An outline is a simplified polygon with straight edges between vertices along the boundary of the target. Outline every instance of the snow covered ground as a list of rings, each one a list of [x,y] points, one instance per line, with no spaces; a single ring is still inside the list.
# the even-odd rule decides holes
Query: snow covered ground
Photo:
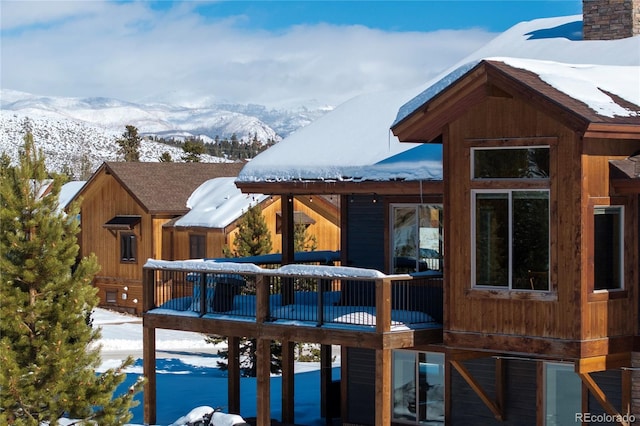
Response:
[[[207,406],[221,409],[226,412],[227,402],[227,374],[217,368],[217,347],[206,343],[203,334],[165,330],[156,330],[157,412],[157,425],[171,425],[198,407]],[[101,328],[102,363],[100,371],[117,366],[130,354],[137,362],[127,370],[127,378],[117,393],[122,393],[142,375],[142,318],[116,313],[102,309],[95,309],[93,316],[93,326]],[[310,425],[325,425],[325,420],[320,417],[320,386],[319,363],[296,363],[295,392],[295,420],[297,424]],[[241,378],[241,415],[245,418],[256,417],[256,378]],[[281,378],[274,375],[271,380],[271,418],[281,419]],[[132,425],[143,425],[142,392],[136,396],[140,403],[133,411]],[[339,379],[339,352],[334,362],[333,379]]]

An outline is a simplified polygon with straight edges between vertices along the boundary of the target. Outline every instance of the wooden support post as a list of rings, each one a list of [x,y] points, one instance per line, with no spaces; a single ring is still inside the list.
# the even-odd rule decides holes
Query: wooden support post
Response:
[[[495,382],[496,404],[497,407],[501,413],[504,413],[505,405],[505,390],[506,386],[505,381],[505,367],[506,361],[501,358],[495,358]]]
[[[228,412],[236,414],[240,414],[240,404],[241,400],[240,395],[240,359],[239,352],[240,338],[233,336],[235,337],[228,337],[228,370],[227,368],[228,376]]]
[[[348,412],[348,364],[346,361],[348,358],[348,348],[344,346],[341,346],[341,351],[340,388],[340,396],[341,418],[343,421],[347,418]]]
[[[294,366],[294,362],[295,356],[294,352],[295,348],[295,342],[287,341],[283,341],[282,344],[282,417],[282,423],[294,424],[294,412],[295,405],[294,401],[295,397],[294,382],[295,373]]]
[[[143,405],[143,419],[145,424],[150,425],[156,423],[157,408],[156,391],[156,351],[155,328],[143,326],[143,373],[146,379],[144,386],[143,397],[144,400]]]
[[[320,404],[321,410],[320,415],[326,419],[329,423],[329,414],[331,410],[330,404],[332,399],[328,397],[332,380],[332,375],[331,366],[332,362],[331,357],[331,345],[320,345],[320,352]]]
[[[481,386],[473,377],[470,373],[462,363],[458,361],[452,360],[450,363],[458,372],[474,391],[478,395],[482,401],[491,411],[496,419],[503,422],[503,415],[500,407],[489,397]]]
[[[444,386],[445,390],[444,401],[444,412],[446,424],[451,424],[452,408],[452,393],[451,366],[449,358],[449,354],[445,354],[445,359],[444,368],[445,366],[444,375]]]
[[[379,333],[389,332],[391,327],[391,283],[389,279],[376,279],[375,283],[376,301],[376,332]]]
[[[375,426],[387,426],[391,424],[391,390],[392,350],[388,349],[380,349],[375,351]]]
[[[624,426],[629,426],[629,422],[624,420],[624,418],[621,413],[619,413],[608,399],[605,394],[595,381],[590,375],[589,373],[577,373],[586,387],[605,410],[610,415],[621,419],[620,424]]]
[[[257,342],[256,356],[257,368],[256,416],[257,420],[256,426],[271,426],[270,409],[270,355],[270,340],[259,338]]]
[[[270,287],[269,278],[262,275],[256,275],[256,323],[263,323],[269,319],[270,312],[269,311],[269,307]]]
[[[632,414],[632,408],[631,410],[632,402],[631,394],[632,390],[632,371],[629,369],[623,369],[621,373],[622,375],[621,387],[622,399],[622,405],[621,409],[623,414]]]

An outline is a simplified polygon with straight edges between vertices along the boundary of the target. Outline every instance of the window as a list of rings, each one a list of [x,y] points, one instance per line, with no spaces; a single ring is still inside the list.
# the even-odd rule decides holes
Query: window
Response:
[[[136,238],[135,234],[131,233],[121,233],[120,236],[121,262],[133,263],[136,262],[136,257],[137,245]]]
[[[117,290],[106,290],[106,303],[113,304],[117,303],[117,294],[118,294]]]
[[[472,210],[474,231],[472,237],[474,269],[474,282],[476,286],[488,286],[524,290],[549,290],[549,190],[474,190],[473,195],[473,206]]]
[[[190,248],[190,259],[201,259],[206,257],[206,236],[199,234],[192,234],[189,236]]]
[[[393,204],[391,208],[391,246],[392,260],[391,270],[395,273],[407,273],[428,270],[442,270],[443,249],[442,240],[442,205],[434,204]]]
[[[544,377],[545,385],[544,389],[545,415],[545,425],[550,426],[562,426],[576,423],[576,415],[582,412],[581,381],[577,374],[575,373],[573,364],[544,363]]]
[[[606,290],[619,289],[623,288],[623,249],[624,245],[623,236],[624,210],[622,206],[596,206],[594,209],[594,290]]]
[[[444,354],[439,353],[396,350],[393,354],[392,375],[393,389],[392,398],[393,420],[409,424],[416,424],[428,422],[428,424],[444,423]]]
[[[472,167],[472,175],[474,179],[545,179],[549,177],[549,147],[519,147],[517,148],[472,148],[472,154],[473,158]]]

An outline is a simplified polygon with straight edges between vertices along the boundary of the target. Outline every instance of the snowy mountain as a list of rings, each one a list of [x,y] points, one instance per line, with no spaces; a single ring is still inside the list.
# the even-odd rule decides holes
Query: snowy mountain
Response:
[[[310,123],[330,110],[330,108],[301,108],[297,110],[273,110],[260,105],[242,105],[226,104],[198,106],[181,106],[154,103],[142,104],[107,98],[69,98],[41,96],[9,90],[0,89],[0,152],[6,152],[12,160],[16,160],[26,126],[32,131],[36,145],[44,150],[50,170],[59,171],[65,168],[71,169],[75,176],[80,176],[81,170],[90,167],[93,171],[104,161],[118,160],[116,139],[122,135],[126,125],[134,125],[142,136],[158,136],[168,139],[183,139],[187,137],[197,136],[210,143],[215,137],[228,138],[235,134],[239,140],[250,141],[255,135],[262,143],[271,140],[278,141]],[[156,161],[166,150],[175,159],[179,159],[184,152],[179,148],[144,140],[140,152],[142,161]],[[204,156],[203,161],[225,161],[218,158]]]

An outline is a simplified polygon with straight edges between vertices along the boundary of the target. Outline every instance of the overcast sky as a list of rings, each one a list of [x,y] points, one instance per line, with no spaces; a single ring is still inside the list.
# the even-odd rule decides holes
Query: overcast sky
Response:
[[[111,1],[89,0],[61,1],[0,0],[0,83],[2,88],[23,91],[39,95],[79,97],[110,97],[128,101],[157,101],[192,104],[205,100],[219,102],[254,103],[277,107],[305,104],[336,105],[360,93],[396,88],[417,87],[481,46],[499,33],[524,20],[580,14],[582,0],[530,1],[226,1]]]

